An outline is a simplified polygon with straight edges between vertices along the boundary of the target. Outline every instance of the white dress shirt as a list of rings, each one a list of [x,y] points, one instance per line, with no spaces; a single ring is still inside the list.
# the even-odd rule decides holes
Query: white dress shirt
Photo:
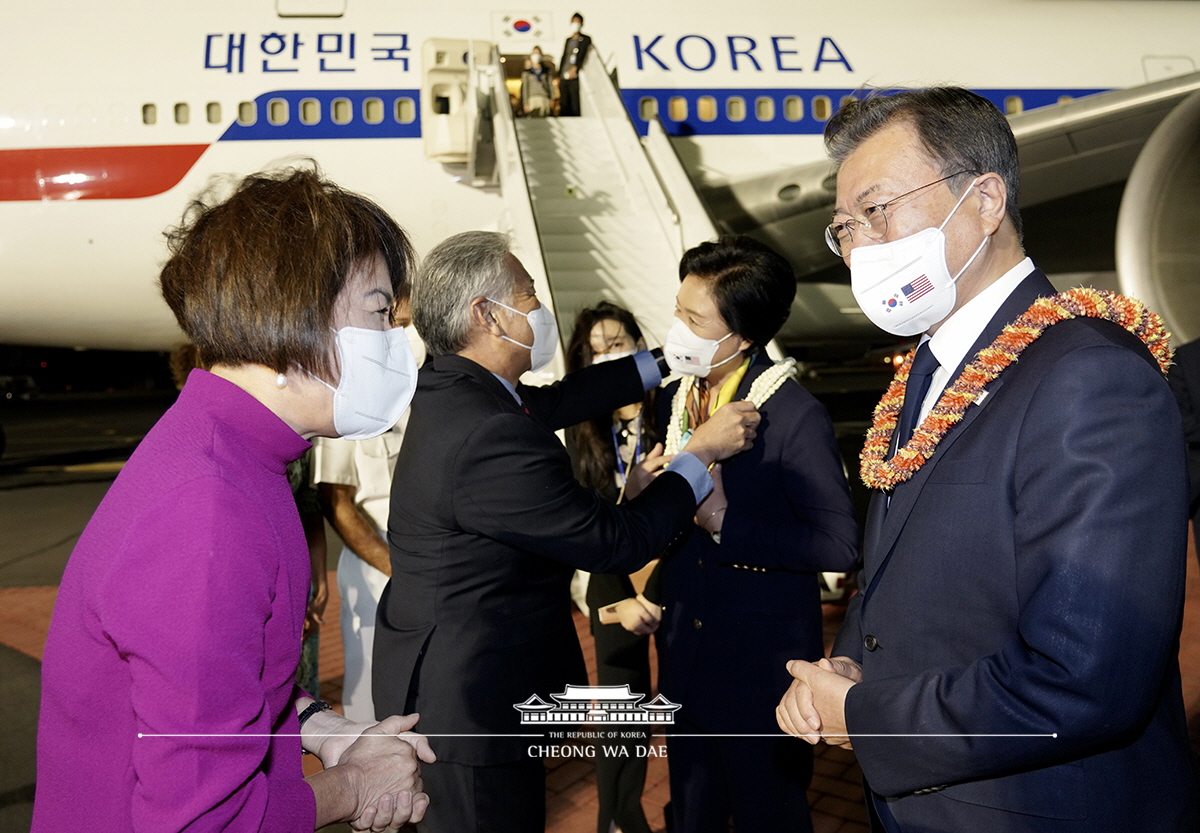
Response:
[[[929,340],[931,351],[939,363],[939,368],[934,372],[918,418],[919,425],[936,404],[946,386],[952,382],[950,376],[964,359],[968,351],[1012,292],[1035,269],[1032,261],[1027,257],[1011,269],[945,320],[934,336],[923,335],[922,341]]]

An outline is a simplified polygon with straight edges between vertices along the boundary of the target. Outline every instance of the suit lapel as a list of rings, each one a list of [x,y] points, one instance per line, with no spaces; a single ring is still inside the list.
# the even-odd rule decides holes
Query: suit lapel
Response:
[[[943,437],[933,455],[911,478],[893,491],[889,506],[883,494],[873,496],[866,523],[865,548],[868,571],[872,560],[879,565],[865,577],[867,588],[864,605],[868,599],[890,559],[896,542],[933,471],[959,437],[964,434],[986,406],[986,402],[968,407],[962,420]],[[1011,293],[981,333],[951,377],[951,385],[980,350],[990,345],[1005,327],[1029,308],[1037,298],[1053,295],[1055,290],[1041,270],[1034,270]],[[988,396],[994,396],[1004,383],[1002,375],[986,387]]]

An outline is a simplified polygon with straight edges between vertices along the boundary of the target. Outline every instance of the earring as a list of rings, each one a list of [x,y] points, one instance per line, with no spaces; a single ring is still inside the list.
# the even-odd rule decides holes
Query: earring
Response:
[[[275,383],[277,388],[282,389],[287,386],[287,378],[285,374],[279,373],[276,378]]]

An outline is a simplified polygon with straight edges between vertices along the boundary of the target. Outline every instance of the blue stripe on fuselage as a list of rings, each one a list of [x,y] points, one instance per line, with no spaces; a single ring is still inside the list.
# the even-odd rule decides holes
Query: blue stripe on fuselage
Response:
[[[221,137],[220,141],[305,139],[419,138],[421,134],[420,105],[420,89],[346,89],[342,90],[285,90],[266,93],[255,99],[255,121],[248,125],[236,120]],[[317,102],[318,119],[306,125],[302,118],[302,104],[307,98]],[[273,124],[270,115],[271,103],[276,99],[287,103],[287,118]],[[345,124],[334,122],[334,103],[339,99],[347,100],[349,117]],[[374,114],[379,120],[373,124],[366,119],[370,108],[377,108]],[[400,120],[410,113],[411,121]]]
[[[800,89],[774,88],[672,89],[636,88],[621,90],[623,101],[639,133],[644,136],[648,125],[641,113],[643,99],[654,99],[659,117],[667,133],[676,136],[821,134],[830,115],[844,99],[859,92],[858,88]],[[1022,111],[1057,103],[1065,97],[1077,98],[1105,91],[1099,88],[1084,89],[975,89],[1005,112],[1007,100],[1020,99]],[[675,105],[677,119],[672,117],[672,100],[682,100],[685,106]],[[713,99],[701,108],[701,98]],[[740,108],[743,118],[731,118]],[[701,120],[701,112],[712,120]]]
[[[686,88],[638,88],[621,90],[623,101],[637,131],[644,136],[648,125],[641,115],[644,101],[651,98],[667,133],[677,136],[822,134],[829,116],[845,98],[858,92],[853,88]],[[255,99],[255,122],[246,125],[236,120],[221,137],[221,141],[306,139],[421,138],[421,91],[417,89],[284,90],[265,93]],[[976,89],[1003,111],[1010,100],[1019,99],[1023,111],[1060,102],[1064,97],[1077,98],[1106,91],[1098,88],[1081,89]],[[334,102],[340,98],[348,101],[349,120],[343,125],[333,121]],[[272,100],[287,102],[287,118],[273,124],[269,116]],[[319,117],[309,125],[300,118],[305,99],[314,99]],[[367,122],[368,101],[376,100],[378,122]]]

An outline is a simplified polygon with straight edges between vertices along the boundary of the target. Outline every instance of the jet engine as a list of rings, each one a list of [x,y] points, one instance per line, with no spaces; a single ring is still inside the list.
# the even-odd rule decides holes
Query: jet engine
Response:
[[[1116,259],[1122,292],[1138,298],[1163,316],[1176,346],[1200,337],[1200,92],[1193,93],[1171,111],[1151,134],[1130,172],[1118,216],[1116,236]]]

